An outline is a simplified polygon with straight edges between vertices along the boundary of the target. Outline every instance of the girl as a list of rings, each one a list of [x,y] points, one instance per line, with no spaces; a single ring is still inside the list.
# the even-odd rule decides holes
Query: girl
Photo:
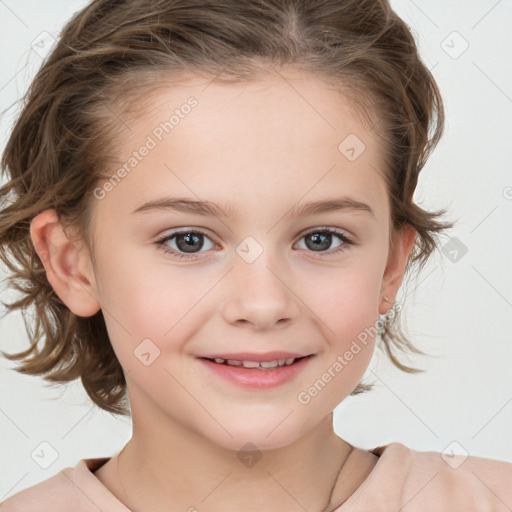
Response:
[[[353,512],[358,511],[511,510],[512,464],[496,460],[415,451],[397,442],[366,451],[342,440],[332,429],[332,410],[345,398],[371,389],[361,381],[379,338],[394,364],[406,372],[417,371],[399,362],[396,351],[417,351],[397,325],[401,305],[394,301],[406,271],[423,266],[437,246],[437,235],[453,225],[414,204],[413,196],[421,169],[441,136],[444,118],[441,97],[432,76],[419,58],[412,34],[385,0],[186,0],[95,0],[71,19],[35,79],[3,153],[2,168],[10,178],[1,190],[0,238],[2,259],[12,272],[11,283],[22,295],[9,309],[35,308],[30,350],[5,357],[22,361],[21,371],[63,383],[79,377],[92,400],[105,411],[132,417],[134,435],[114,457],[89,459],[3,501],[0,511],[282,511]]]

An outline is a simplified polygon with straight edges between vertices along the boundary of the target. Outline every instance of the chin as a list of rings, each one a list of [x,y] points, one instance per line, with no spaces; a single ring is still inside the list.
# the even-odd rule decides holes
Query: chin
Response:
[[[247,452],[262,452],[271,450],[275,450],[287,447],[295,441],[295,439],[274,439],[270,441],[263,432],[261,435],[250,435],[242,436],[227,440],[224,439],[223,442],[217,442],[218,445],[225,449],[234,451],[240,456]]]
[[[245,451],[259,451],[274,450],[286,447],[293,443],[303,435],[305,434],[305,430],[301,430],[290,425],[285,428],[284,423],[290,420],[281,418],[274,421],[268,421],[257,424],[230,425],[225,427],[232,436],[226,435],[211,441],[213,441],[219,446],[236,452]]]

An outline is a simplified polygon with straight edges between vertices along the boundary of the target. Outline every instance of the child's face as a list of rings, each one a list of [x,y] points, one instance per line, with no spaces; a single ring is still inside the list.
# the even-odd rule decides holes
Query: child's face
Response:
[[[373,329],[379,313],[390,308],[381,298],[386,294],[393,298],[399,283],[385,273],[387,263],[404,266],[405,259],[395,262],[389,250],[389,201],[381,171],[383,158],[375,137],[345,103],[323,83],[310,76],[289,73],[286,78],[270,77],[245,85],[225,85],[199,80],[162,90],[156,95],[149,111],[126,129],[119,168],[138,150],[137,163],[117,185],[96,193],[94,234],[97,269],[93,291],[102,307],[112,344],[127,377],[133,420],[165,435],[171,425],[192,430],[222,446],[237,449],[249,441],[262,450],[287,445],[313,428],[353,390],[367,368],[374,349]],[[267,389],[243,386],[219,376],[198,356],[215,354],[282,351],[311,356],[293,378]],[[233,219],[161,208],[133,212],[146,203],[172,197],[229,205]],[[369,206],[373,214],[363,209],[345,209],[296,217],[289,216],[291,209],[312,201],[337,200],[349,197]],[[155,241],[180,230],[196,232],[196,237],[175,237],[159,248]],[[356,148],[343,154],[337,147],[352,133],[366,145],[363,152],[353,136],[345,145]],[[354,242],[353,246],[333,235],[322,237],[322,228],[333,228]],[[178,109],[174,127],[168,134],[158,128]],[[192,96],[198,105],[182,108]],[[172,255],[180,250],[189,260]]]

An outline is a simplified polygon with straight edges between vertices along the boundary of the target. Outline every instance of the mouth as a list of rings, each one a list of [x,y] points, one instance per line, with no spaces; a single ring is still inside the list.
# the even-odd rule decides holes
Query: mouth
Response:
[[[286,366],[290,366],[303,359],[312,356],[310,355],[306,356],[292,357],[265,361],[234,359],[200,357],[202,358],[220,365],[235,367],[242,367],[246,369],[267,370],[277,369]]]
[[[243,388],[261,391],[272,389],[290,382],[290,383],[309,367],[315,354],[306,355],[283,353],[274,353],[270,354],[220,354],[198,357],[197,359],[208,372],[212,376],[218,377],[222,380]],[[286,355],[290,357],[280,357]]]

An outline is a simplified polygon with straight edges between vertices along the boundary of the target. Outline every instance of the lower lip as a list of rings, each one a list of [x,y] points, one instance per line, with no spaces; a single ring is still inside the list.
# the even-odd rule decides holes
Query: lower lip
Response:
[[[291,380],[301,372],[308,364],[312,356],[307,356],[293,363],[292,365],[268,369],[252,369],[241,366],[232,366],[224,364],[219,364],[207,359],[202,358],[198,358],[199,361],[215,374],[241,387],[255,389],[270,389],[283,384]]]

